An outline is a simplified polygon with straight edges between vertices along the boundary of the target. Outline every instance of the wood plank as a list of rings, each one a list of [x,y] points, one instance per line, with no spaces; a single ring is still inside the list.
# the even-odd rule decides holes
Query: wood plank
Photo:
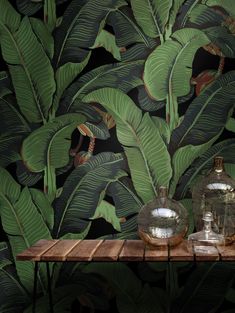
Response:
[[[227,246],[217,246],[218,252],[219,250],[220,256],[222,261],[235,261],[235,243]]]
[[[58,240],[47,240],[41,239],[43,240],[40,240],[33,245],[27,249],[20,253],[16,256],[16,260],[21,261],[40,261],[41,255],[47,251],[56,244]]]
[[[93,255],[101,244],[102,244],[103,240],[84,240],[78,245],[80,246],[75,247],[67,256],[67,261],[91,261],[93,257]]]
[[[144,257],[145,247],[145,243],[141,240],[126,240],[119,255],[119,260],[122,261],[143,261]]]
[[[170,247],[169,252],[169,260],[172,261],[193,261],[194,259],[194,255],[193,251],[192,242],[190,241],[184,240],[178,245],[174,247]]]
[[[98,248],[95,252],[93,256],[93,261],[116,261],[118,258],[120,252],[124,244],[124,240],[105,240]]]
[[[208,246],[208,248],[206,245],[196,246],[193,243],[193,249],[195,256],[195,260],[198,261],[216,261],[220,259],[220,256],[218,251],[216,247],[212,246]],[[211,253],[207,253],[207,249],[210,249],[211,251]]]
[[[41,256],[41,260],[44,261],[65,261],[67,256],[72,249],[78,245],[82,241],[80,240],[58,240],[58,241],[54,246]]]
[[[169,258],[168,253],[168,246],[162,246],[156,247],[146,246],[145,253],[145,261],[168,261]]]

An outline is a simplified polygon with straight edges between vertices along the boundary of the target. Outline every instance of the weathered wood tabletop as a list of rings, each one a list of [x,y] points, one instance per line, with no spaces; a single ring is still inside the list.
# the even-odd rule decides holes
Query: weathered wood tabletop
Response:
[[[185,240],[179,245],[175,247],[169,247],[150,249],[142,240],[40,240],[28,249],[17,255],[17,261],[43,261],[47,262],[60,261],[74,261],[78,262],[83,261],[160,261],[235,261],[235,244],[228,246],[215,247],[215,252],[212,254],[195,253],[194,247]]]

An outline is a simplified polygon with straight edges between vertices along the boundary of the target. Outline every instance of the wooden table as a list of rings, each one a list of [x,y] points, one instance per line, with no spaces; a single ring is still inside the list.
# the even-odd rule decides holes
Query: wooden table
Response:
[[[127,262],[145,261],[152,262],[165,261],[169,262],[174,261],[235,261],[235,244],[228,246],[215,246],[213,254],[205,254],[195,251],[194,247],[186,241],[175,247],[171,247],[167,246],[163,248],[150,249],[143,241],[139,240],[41,240],[21,253],[17,255],[17,261],[31,261],[35,262],[34,280],[33,313],[35,313],[36,305],[38,266],[38,262],[46,262],[49,300],[51,313],[53,313],[53,303],[50,278],[49,262],[90,262],[92,261],[99,262],[106,261],[104,262],[129,261]]]

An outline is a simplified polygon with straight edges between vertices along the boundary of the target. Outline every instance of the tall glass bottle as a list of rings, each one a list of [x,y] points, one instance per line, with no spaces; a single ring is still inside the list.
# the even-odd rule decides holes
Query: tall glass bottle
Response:
[[[193,206],[194,218],[197,232],[203,229],[205,213],[208,211],[212,213],[211,227],[214,233],[221,234],[225,237],[225,243],[228,244],[233,241],[235,233],[235,181],[224,171],[224,162],[222,157],[216,156],[214,159],[214,164],[212,169],[207,176],[206,176],[193,188],[192,193]]]
[[[187,231],[188,227],[188,213],[184,206],[178,202],[172,199],[168,198],[168,189],[165,187],[160,187],[159,192],[159,196],[151,202],[142,207],[139,213],[137,221],[138,225],[138,232],[141,239],[151,246],[162,246],[169,245],[173,246],[179,244],[183,239]]]

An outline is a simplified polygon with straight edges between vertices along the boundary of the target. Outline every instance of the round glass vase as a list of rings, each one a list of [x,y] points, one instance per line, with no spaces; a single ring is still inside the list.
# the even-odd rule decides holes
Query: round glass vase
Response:
[[[214,160],[214,164],[212,169],[209,174],[200,180],[194,187],[192,191],[193,209],[196,230],[200,232],[203,228],[203,217],[208,210],[213,214],[212,230],[216,233],[224,236],[224,242],[226,245],[232,243],[235,238],[235,181],[224,171],[223,157],[217,156]]]
[[[186,209],[183,205],[176,201],[172,199],[168,198],[168,191],[166,187],[160,187],[159,192],[159,196],[151,202],[143,206],[139,213],[137,218],[138,228],[138,233],[141,239],[149,245],[153,247],[156,246],[167,246],[165,245],[173,246],[178,245],[183,239],[187,232],[188,228],[188,213]]]

